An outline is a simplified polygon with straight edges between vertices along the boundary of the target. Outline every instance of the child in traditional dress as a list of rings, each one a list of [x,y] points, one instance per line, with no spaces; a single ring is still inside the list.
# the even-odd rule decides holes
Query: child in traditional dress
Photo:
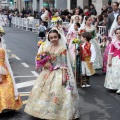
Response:
[[[75,82],[73,73],[71,69],[72,69],[69,60],[69,55],[67,52],[66,42],[65,37],[63,37],[55,28],[54,30],[52,29],[48,34],[48,39],[49,45],[45,47],[47,47],[47,51],[42,51],[45,52],[49,52],[51,57],[52,57],[51,61],[48,61],[44,66],[45,69],[43,69],[36,81],[33,88],[27,103],[25,107],[25,112],[30,115],[41,119],[52,120],[74,120],[78,118],[79,118],[79,98],[78,93]],[[51,71],[50,69],[51,65],[54,66],[53,70]]]
[[[120,93],[120,28],[117,28],[115,31],[116,39],[112,41],[115,41],[111,43],[110,48],[108,59],[108,63],[106,75],[104,87],[105,85],[105,88],[115,90],[117,90],[117,93]]]
[[[81,83],[82,87],[90,87],[90,76],[94,74],[95,72],[94,67],[93,69],[93,64],[95,60],[96,56],[95,48],[94,47],[90,42],[92,36],[91,35],[89,32],[84,32],[83,34],[82,32],[81,39],[83,43],[84,44],[80,44],[80,50],[81,58],[82,74],[82,78]]]

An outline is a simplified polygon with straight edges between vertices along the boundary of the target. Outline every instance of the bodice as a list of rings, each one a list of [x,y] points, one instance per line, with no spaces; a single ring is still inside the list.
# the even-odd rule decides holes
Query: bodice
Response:
[[[5,53],[4,49],[0,48],[0,65],[4,65],[5,57]]]
[[[53,67],[57,67],[66,66],[67,62],[67,60],[66,49],[62,46],[61,46],[58,52],[52,53],[51,51],[50,53],[52,57],[53,58],[51,62]]]

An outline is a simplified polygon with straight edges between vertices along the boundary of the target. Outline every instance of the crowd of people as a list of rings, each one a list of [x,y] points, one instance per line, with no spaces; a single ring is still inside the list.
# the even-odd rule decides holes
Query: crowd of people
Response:
[[[98,70],[102,70],[106,75],[105,80],[104,87],[108,89],[116,90],[116,93],[120,94],[120,76],[119,72],[120,58],[120,17],[119,2],[113,2],[112,4],[108,3],[108,6],[103,6],[102,10],[100,15],[96,16],[97,12],[93,4],[92,4],[89,9],[86,5],[83,10],[79,7],[73,11],[64,10],[66,11],[54,10],[49,10],[46,8],[42,8],[40,15],[41,24],[38,26],[39,32],[39,36],[41,39],[38,43],[38,51],[37,55],[35,59],[36,70],[40,69],[40,73],[34,85],[25,108],[25,112],[32,116],[43,119],[47,119],[66,120],[76,119],[80,117],[79,99],[78,88],[90,87],[90,77],[95,74]],[[15,82],[13,76],[12,78],[13,73],[9,71],[10,66],[7,68],[3,62],[6,60],[5,50],[1,43],[0,54],[1,64],[0,73],[0,92],[3,93],[0,97],[0,113],[5,109],[12,109],[16,110],[21,108],[21,100],[19,96],[15,86]],[[99,41],[99,37],[98,26],[106,26],[106,30],[104,34],[101,38],[101,42]],[[62,24],[64,20],[64,22],[69,22],[68,26]],[[49,20],[53,24],[49,25]],[[11,101],[10,105],[7,100]],[[7,82],[8,84],[4,87]],[[14,90],[16,92],[11,92]],[[16,13],[13,14],[16,15]]]

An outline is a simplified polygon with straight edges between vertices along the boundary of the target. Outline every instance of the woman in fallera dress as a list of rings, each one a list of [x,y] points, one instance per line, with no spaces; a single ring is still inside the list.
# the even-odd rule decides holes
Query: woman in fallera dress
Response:
[[[5,110],[19,110],[22,106],[22,102],[19,95],[16,87],[15,82],[13,75],[13,73],[10,66],[6,52],[6,49],[5,51],[4,46],[1,40],[1,37],[0,40],[1,41],[0,44],[0,113],[1,113]]]
[[[103,65],[103,63],[101,51],[99,44],[96,39],[95,37],[96,37],[95,27],[92,25],[92,20],[91,16],[86,16],[88,17],[84,17],[84,19],[80,29],[81,31],[81,29],[85,29],[86,31],[91,33],[92,35],[92,40],[91,38],[90,43],[92,43],[95,49],[96,53],[96,58],[93,65],[94,67],[94,69],[101,69]]]
[[[72,68],[70,63],[65,41],[62,37],[58,31],[53,29],[48,34],[48,41],[47,51],[49,51],[51,56],[54,58],[51,62],[47,62],[44,67],[42,71],[36,81],[33,88],[25,108],[25,112],[35,117],[43,119],[53,120],[72,120],[78,118],[79,118],[79,97],[74,78],[72,71]],[[53,68],[53,71],[49,71],[51,70],[49,69],[52,64]]]

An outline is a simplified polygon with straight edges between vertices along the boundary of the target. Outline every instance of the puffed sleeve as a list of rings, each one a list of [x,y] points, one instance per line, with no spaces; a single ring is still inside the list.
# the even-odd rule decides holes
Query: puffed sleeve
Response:
[[[114,44],[111,44],[110,46],[110,50],[109,54],[114,54],[115,47]]]
[[[94,47],[91,43],[91,49],[90,47],[91,55],[91,60],[89,61],[94,62],[96,58],[96,52]]]

